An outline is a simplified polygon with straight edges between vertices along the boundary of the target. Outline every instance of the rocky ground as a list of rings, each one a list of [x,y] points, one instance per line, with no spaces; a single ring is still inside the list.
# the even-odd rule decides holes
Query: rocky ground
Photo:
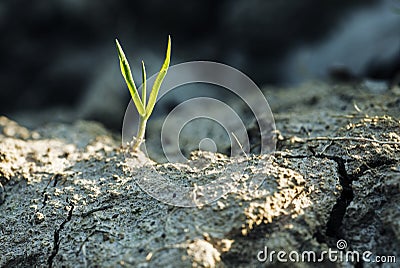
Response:
[[[119,138],[94,122],[81,121],[71,124],[51,123],[32,131],[5,117],[0,118],[0,267],[97,267],[250,267],[267,266],[308,267],[318,265],[307,262],[283,263],[277,260],[262,262],[256,256],[266,247],[271,251],[297,252],[338,250],[338,241],[343,238],[347,244],[343,251],[372,252],[371,259],[377,256],[395,256],[400,262],[400,89],[369,83],[350,85],[329,85],[321,83],[309,83],[297,88],[281,90],[265,89],[276,123],[277,151],[270,155],[251,155],[241,158],[247,168],[230,172],[240,172],[239,187],[212,204],[190,208],[175,207],[158,201],[142,191],[135,182],[135,178],[144,176],[154,167],[165,172],[166,176],[184,179],[191,176],[190,170],[183,165],[157,164],[140,155],[128,165]],[[192,156],[193,163],[199,160],[210,162],[216,171],[230,162],[222,156],[196,151]],[[330,262],[326,257],[325,264],[331,267],[375,267],[376,263],[369,263],[364,260],[350,262],[342,261]],[[258,189],[250,191],[248,187],[249,182],[256,179],[264,181]],[[386,263],[381,267],[397,267],[392,263]]]

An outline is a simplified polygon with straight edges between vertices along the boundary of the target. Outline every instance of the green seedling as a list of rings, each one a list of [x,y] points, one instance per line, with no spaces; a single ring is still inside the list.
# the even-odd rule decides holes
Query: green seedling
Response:
[[[131,95],[136,108],[138,112],[140,117],[139,122],[139,127],[138,131],[133,147],[132,146],[133,151],[137,151],[144,139],[146,127],[147,122],[154,108],[160,87],[165,77],[170,64],[171,44],[171,39],[168,35],[168,42],[166,55],[165,60],[162,66],[160,71],[157,76],[153,85],[149,98],[148,103],[146,103],[146,72],[144,63],[142,60],[142,97],[140,98],[138,91],[134,82],[129,64],[120,44],[116,38],[116,44],[118,52],[119,59],[121,71]]]

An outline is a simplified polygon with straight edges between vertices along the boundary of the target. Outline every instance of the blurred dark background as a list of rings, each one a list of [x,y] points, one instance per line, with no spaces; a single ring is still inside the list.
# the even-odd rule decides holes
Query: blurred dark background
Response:
[[[0,27],[2,35],[0,54],[0,114],[4,114],[31,126],[53,120],[70,121],[80,118],[99,120],[115,130],[120,127],[129,96],[120,74],[114,40],[117,36],[124,48],[134,70],[136,81],[140,81],[140,60],[145,60],[149,75],[156,73],[162,64],[168,33],[172,36],[173,45],[172,64],[194,60],[218,61],[240,69],[260,85],[294,85],[309,79],[370,79],[394,82],[400,71],[400,0],[378,0],[318,1],[310,0],[280,1],[276,0],[200,1],[155,0],[139,1],[116,1],[62,0],[40,1],[4,0],[0,4]]]

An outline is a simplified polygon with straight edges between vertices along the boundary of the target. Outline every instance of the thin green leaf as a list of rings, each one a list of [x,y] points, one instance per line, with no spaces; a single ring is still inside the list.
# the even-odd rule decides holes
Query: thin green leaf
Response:
[[[129,64],[121,47],[117,39],[116,40],[116,45],[117,47],[120,64],[121,72],[125,80],[133,100],[136,107],[138,111],[141,116],[144,116],[146,112],[143,104],[139,96],[138,91],[134,82]]]
[[[149,101],[146,108],[146,118],[147,120],[150,116],[154,108],[159,90],[163,80],[166,75],[170,63],[171,45],[171,39],[169,35],[168,37],[168,42],[166,56],[164,63],[161,68],[160,72],[158,74],[154,83],[149,97]]]
[[[144,63],[144,61],[142,61],[142,84],[143,82],[142,87],[142,102],[145,107],[146,105],[146,100],[147,102],[146,97],[147,99],[146,92],[146,79],[147,81],[146,75],[146,71]]]

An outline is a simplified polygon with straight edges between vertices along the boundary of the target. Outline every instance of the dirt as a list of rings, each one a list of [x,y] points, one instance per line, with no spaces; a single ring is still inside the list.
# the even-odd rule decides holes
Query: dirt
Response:
[[[337,243],[342,238],[347,244],[343,251],[371,252],[373,256],[395,256],[399,262],[400,234],[400,88],[392,87],[376,92],[366,84],[332,85],[314,82],[290,89],[265,88],[265,92],[274,114],[276,125],[277,150],[273,154],[265,155],[254,154],[241,157],[246,168],[229,169],[232,177],[239,176],[238,186],[213,203],[189,208],[175,207],[156,200],[141,189],[134,180],[151,172],[154,167],[179,183],[190,184],[193,171],[188,164],[157,164],[141,154],[128,164],[119,138],[95,122],[80,121],[73,124],[52,123],[32,131],[5,117],[0,118],[0,267],[7,267],[191,267],[251,267],[265,266],[310,267],[318,265],[310,262],[282,263],[277,260],[262,262],[256,256],[267,246],[269,251],[321,251],[338,250]],[[191,154],[192,162],[213,162],[215,170],[230,164],[222,155],[198,151]],[[333,267],[375,267],[376,264],[363,260],[347,262],[343,260],[332,262],[325,258],[324,263]],[[256,189],[249,189],[249,183],[255,180],[263,183]],[[248,134],[257,136],[257,129],[249,123]],[[382,267],[396,267],[396,263],[386,263]],[[257,152],[257,142],[252,142],[252,149]]]

